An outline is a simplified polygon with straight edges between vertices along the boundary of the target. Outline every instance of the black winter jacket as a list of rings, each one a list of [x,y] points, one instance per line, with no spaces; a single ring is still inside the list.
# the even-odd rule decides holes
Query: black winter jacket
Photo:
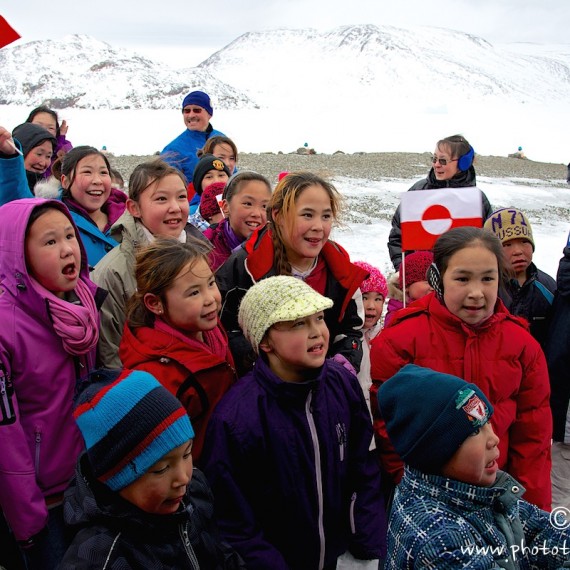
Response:
[[[243,562],[230,546],[219,539],[213,523],[213,498],[204,475],[195,468],[183,502],[184,508],[171,515],[152,515],[144,512],[109,489],[92,476],[87,457],[84,453],[78,462],[75,478],[65,494],[64,507],[65,522],[77,533],[60,566],[60,570],[75,570],[184,569],[209,569],[216,570],[244,568]]]
[[[540,343],[542,348],[545,349],[546,342],[552,314],[552,304],[556,287],[556,281],[549,275],[538,269],[532,262],[527,271],[527,279],[522,286],[514,279],[509,280],[501,290],[499,296],[513,315],[522,316],[529,322],[531,335]]]
[[[415,183],[408,191],[442,189],[446,188],[469,187],[476,186],[476,175],[474,167],[472,165],[467,171],[461,172],[450,180],[440,181],[436,179],[433,167],[428,174],[428,177]],[[391,260],[397,272],[401,263],[402,254],[401,249],[400,205],[398,206],[391,222],[392,225],[388,241],[388,249]],[[482,211],[483,221],[487,219],[491,214],[493,210],[486,195],[482,191]]]
[[[552,309],[552,317],[545,351],[549,370],[551,389],[551,406],[553,418],[553,440],[570,444],[570,382],[570,245],[564,248],[564,256],[560,261],[557,276],[557,289]]]

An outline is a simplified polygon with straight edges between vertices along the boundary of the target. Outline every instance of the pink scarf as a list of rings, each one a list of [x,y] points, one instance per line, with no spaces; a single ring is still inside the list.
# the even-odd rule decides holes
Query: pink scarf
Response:
[[[65,351],[72,355],[82,355],[87,353],[97,345],[99,334],[99,320],[98,313],[93,296],[87,285],[79,278],[74,290],[82,305],[76,305],[56,296],[41,285],[34,279],[30,277],[35,289],[46,298],[55,331],[62,341]]]

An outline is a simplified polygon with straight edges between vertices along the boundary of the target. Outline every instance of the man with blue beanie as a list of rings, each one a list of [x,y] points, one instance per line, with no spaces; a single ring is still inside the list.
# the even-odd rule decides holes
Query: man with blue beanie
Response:
[[[489,570],[501,568],[513,569],[526,568],[557,569],[570,565],[570,523],[565,514],[548,513],[521,499],[525,489],[508,474],[498,470],[499,442],[490,422],[494,407],[477,386],[454,376],[409,364],[381,386],[378,392],[378,403],[392,444],[406,464],[404,477],[397,487],[389,522],[387,568],[394,570],[435,568],[439,570],[456,569]]]
[[[194,91],[186,95],[182,103],[182,113],[186,130],[163,148],[161,156],[165,161],[183,172],[188,183],[192,182],[194,170],[198,161],[197,151],[202,148],[207,140],[213,136],[225,136],[223,132],[214,130],[210,122],[214,112],[210,98],[204,91]]]
[[[134,370],[100,371],[92,375],[90,383],[79,395],[74,415],[86,445],[86,451],[78,460],[76,475],[65,494],[64,519],[77,533],[59,568],[63,570],[73,569],[198,568],[234,569],[243,568],[240,557],[226,544],[219,540],[213,521],[213,497],[203,474],[193,467],[191,451],[194,433],[189,417],[178,399],[167,390],[150,373]]]

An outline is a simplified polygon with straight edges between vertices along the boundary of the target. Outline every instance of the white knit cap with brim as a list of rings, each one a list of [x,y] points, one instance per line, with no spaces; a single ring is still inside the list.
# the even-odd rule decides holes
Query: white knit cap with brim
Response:
[[[275,323],[303,318],[332,307],[333,301],[317,292],[301,280],[290,276],[276,276],[261,280],[250,288],[242,299],[239,309],[238,320],[240,326],[256,353],[259,353],[259,345],[268,329]]]

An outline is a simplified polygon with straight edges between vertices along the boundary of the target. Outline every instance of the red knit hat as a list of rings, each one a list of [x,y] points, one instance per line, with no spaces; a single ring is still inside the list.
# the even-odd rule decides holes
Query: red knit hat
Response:
[[[215,215],[221,213],[221,210],[216,196],[223,194],[226,183],[224,182],[215,182],[206,187],[201,197],[199,207],[200,215],[207,221]]]
[[[434,262],[433,252],[429,251],[417,251],[405,256],[404,263],[400,266],[399,279],[399,285],[400,289],[403,289],[403,268],[405,268],[405,282],[407,287],[419,281],[427,280],[426,274],[429,267]]]
[[[368,263],[361,261],[355,261],[354,264],[363,269],[369,273],[369,277],[362,282],[360,286],[361,293],[378,292],[385,298],[387,297],[388,291],[386,279],[378,269]]]

